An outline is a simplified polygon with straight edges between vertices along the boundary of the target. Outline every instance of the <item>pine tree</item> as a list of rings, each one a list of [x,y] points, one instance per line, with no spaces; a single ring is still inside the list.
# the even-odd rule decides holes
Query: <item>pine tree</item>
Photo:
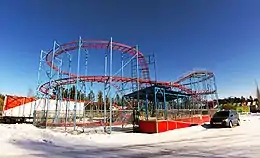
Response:
[[[88,99],[93,102],[95,99],[95,95],[93,91],[94,90],[91,90],[88,95]]]
[[[0,100],[0,114],[3,109],[4,101],[1,97]]]
[[[108,111],[110,104],[110,100],[108,96],[107,95],[105,101],[106,99],[106,108]]]
[[[101,105],[103,104],[103,92],[102,91],[98,91],[97,98],[98,104]]]
[[[117,94],[116,93],[115,102],[118,106],[121,105],[121,100],[119,95]]]
[[[102,91],[98,91],[97,97],[98,107],[101,109],[105,109],[103,107],[103,92]],[[101,108],[101,107],[102,107],[103,108]]]
[[[69,93],[70,97],[70,99],[74,100],[76,92],[76,87],[74,86],[73,85],[70,89]]]

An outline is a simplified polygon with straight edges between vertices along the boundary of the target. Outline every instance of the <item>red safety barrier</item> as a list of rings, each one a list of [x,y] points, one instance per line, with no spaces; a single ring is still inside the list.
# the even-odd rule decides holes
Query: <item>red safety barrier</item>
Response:
[[[168,121],[164,120],[165,121],[161,121],[157,122],[158,126],[158,130],[157,133],[159,133],[164,132],[169,130],[168,127]]]
[[[200,117],[185,118],[174,120],[150,120],[148,121],[140,120],[139,125],[140,132],[145,133],[159,133],[171,130],[178,129],[182,128],[191,127],[192,124],[196,124],[200,125],[206,122],[209,122],[210,120],[210,116],[202,116]]]
[[[178,123],[175,121],[168,121],[168,130],[173,130],[178,128]]]
[[[177,128],[176,129],[184,128],[192,126],[191,125],[191,123],[185,122],[177,122]]]
[[[210,122],[211,117],[209,116],[202,116],[203,122],[205,123],[206,122]]]
[[[156,126],[156,121],[146,121],[140,120],[139,123],[139,128],[140,132],[145,133],[157,133]]]

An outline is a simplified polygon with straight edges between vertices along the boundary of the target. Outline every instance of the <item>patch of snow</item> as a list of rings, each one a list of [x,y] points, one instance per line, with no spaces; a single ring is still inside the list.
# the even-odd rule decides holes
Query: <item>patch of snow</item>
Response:
[[[252,115],[248,114],[241,116],[241,126],[230,128],[208,128],[208,126],[195,126],[188,128],[180,129],[157,134],[126,133],[118,132],[114,132],[110,135],[101,133],[88,134],[84,133],[76,135],[54,131],[51,129],[38,129],[32,125],[22,124],[8,125],[0,124],[0,142],[1,146],[0,151],[0,157],[57,157],[135,157],[185,157],[189,158],[199,157],[212,157],[210,158],[221,157],[237,158],[242,157],[260,157],[260,115]]]

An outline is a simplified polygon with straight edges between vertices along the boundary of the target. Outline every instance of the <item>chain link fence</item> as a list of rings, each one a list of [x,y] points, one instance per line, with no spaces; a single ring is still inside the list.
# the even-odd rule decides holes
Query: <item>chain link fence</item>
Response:
[[[36,111],[35,125],[41,128],[51,128],[55,130],[67,132],[73,132],[77,131],[77,132],[100,133],[107,132],[106,130],[110,125],[110,112],[108,109],[106,112],[106,118],[104,114],[104,110],[94,110],[76,111],[76,116],[73,110],[67,112],[63,111],[58,112],[58,111],[53,110],[51,111]],[[218,110],[212,109],[213,110],[205,109],[171,109],[166,111],[158,109],[154,111],[156,112],[150,111],[149,113],[148,120],[170,120],[191,119],[195,117],[210,116],[210,117]],[[140,112],[139,116],[136,116],[133,110],[112,110],[111,127],[112,125],[113,130],[117,129],[118,130],[123,128],[128,125],[133,127],[133,122],[134,124],[135,118],[134,117],[138,117],[138,120],[147,120],[144,110]]]
[[[67,131],[73,131],[75,126],[76,130],[86,131],[90,132],[91,130],[97,132],[97,131],[102,132],[104,132],[105,127],[106,127],[110,126],[110,112],[108,109],[106,112],[106,116],[105,118],[104,111],[105,110],[100,110],[96,111],[92,110],[86,110],[84,111],[76,111],[76,116],[74,111],[61,112],[53,111],[38,111],[37,110],[34,124],[38,127],[43,128],[54,128]],[[111,126],[120,126],[123,127],[127,125],[132,124],[133,112],[132,110],[112,110],[112,118],[111,122],[112,122]]]
[[[210,116],[210,117],[218,110],[214,109],[178,109],[164,110],[158,109],[154,111],[149,111],[148,114],[148,120],[156,120],[154,119],[161,120],[166,120],[164,119],[171,120],[176,120],[184,118],[188,118],[200,116]],[[144,120],[146,119],[145,114],[145,112],[141,112],[140,115],[140,120]]]

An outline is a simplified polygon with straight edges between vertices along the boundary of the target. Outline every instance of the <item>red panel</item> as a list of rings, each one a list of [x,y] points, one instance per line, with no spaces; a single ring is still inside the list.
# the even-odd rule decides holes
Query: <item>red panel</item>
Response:
[[[193,116],[192,121],[191,123],[194,124],[200,124],[201,122],[202,121],[200,117],[194,117]]]
[[[210,116],[203,116],[202,118],[203,122],[210,122],[210,118],[211,120]]]
[[[206,115],[206,116],[199,117],[198,115],[198,117],[186,118],[177,119],[176,121],[185,122],[193,124],[202,124],[206,122],[209,122],[210,120],[210,116]]]
[[[190,123],[180,122],[176,122],[177,124],[177,129],[183,128],[190,127],[191,124]]]
[[[177,122],[175,121],[168,121],[168,130],[172,130],[177,129]]]
[[[22,97],[14,96],[6,96],[6,102],[5,100],[4,110],[6,110],[20,106],[25,104],[28,103],[35,101],[35,98]]]
[[[139,124],[139,128],[141,133],[157,133],[156,130],[156,121],[146,121],[140,120]]]
[[[186,122],[192,122],[192,118],[184,118],[186,119],[181,119],[181,121]]]
[[[159,133],[163,132],[168,131],[168,121],[164,120],[166,121],[159,121],[158,124],[158,133]]]

